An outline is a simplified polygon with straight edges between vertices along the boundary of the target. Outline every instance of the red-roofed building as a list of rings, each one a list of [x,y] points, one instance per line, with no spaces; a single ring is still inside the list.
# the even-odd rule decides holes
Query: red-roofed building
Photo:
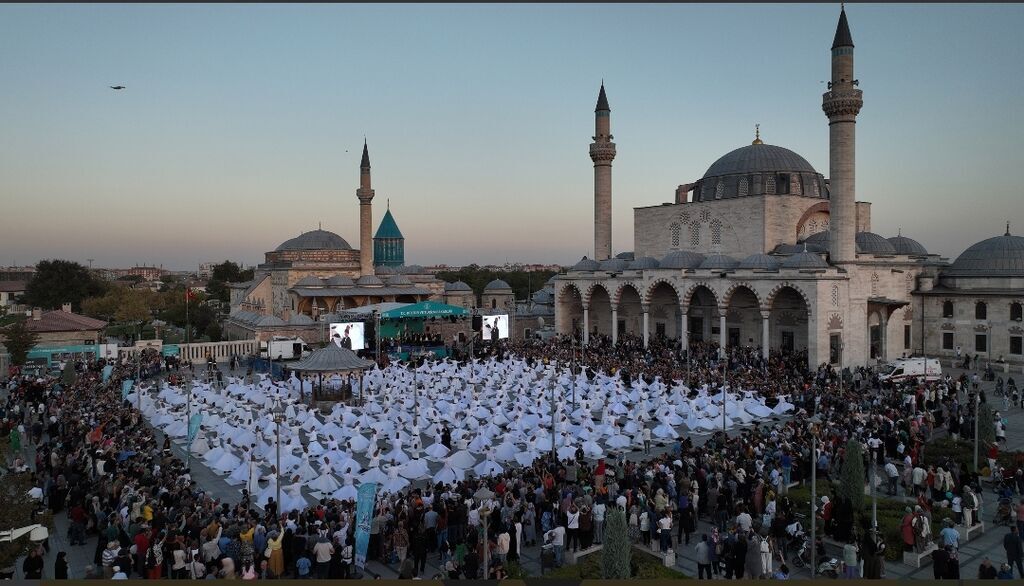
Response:
[[[21,295],[25,292],[27,284],[25,281],[0,281],[0,307],[9,307],[14,305],[14,298]]]
[[[38,334],[37,346],[49,346],[86,345],[98,343],[102,332],[107,327],[107,322],[70,312],[70,304],[66,304],[61,310],[45,311],[34,309],[31,316],[25,322],[27,329]]]

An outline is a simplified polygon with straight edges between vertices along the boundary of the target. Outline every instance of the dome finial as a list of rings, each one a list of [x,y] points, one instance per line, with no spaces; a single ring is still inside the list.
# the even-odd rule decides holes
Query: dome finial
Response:
[[[1008,236],[1010,236],[1010,223],[1008,220],[1006,223],[1006,231],[1005,235]]]
[[[763,144],[762,140],[760,139],[759,128],[759,124],[755,124],[755,137],[754,141],[752,141],[751,145],[758,145]]]
[[[901,237],[901,227],[898,227],[898,237]]]

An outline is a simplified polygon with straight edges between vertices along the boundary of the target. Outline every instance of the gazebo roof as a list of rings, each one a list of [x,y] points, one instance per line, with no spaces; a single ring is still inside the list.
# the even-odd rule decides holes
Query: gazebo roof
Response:
[[[330,343],[324,348],[315,350],[308,356],[290,366],[290,370],[302,372],[318,372],[322,373],[351,371],[356,370],[363,370],[373,366],[373,362],[359,358],[352,350],[340,346],[334,343]]]

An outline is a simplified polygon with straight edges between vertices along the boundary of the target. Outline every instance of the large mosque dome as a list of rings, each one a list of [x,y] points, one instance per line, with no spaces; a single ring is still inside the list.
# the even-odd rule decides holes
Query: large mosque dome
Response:
[[[704,178],[746,173],[777,172],[781,171],[817,173],[811,164],[799,154],[783,147],[765,144],[752,144],[734,150],[722,156],[710,166],[704,175]]]
[[[734,150],[722,156],[711,165],[694,187],[693,201],[708,201],[758,195],[801,195],[815,197],[827,197],[824,179],[805,158],[791,150],[779,146],[765,144],[758,138],[752,144]]]
[[[294,238],[288,240],[279,245],[275,250],[280,251],[313,250],[352,250],[351,246],[340,236],[332,232],[320,229],[316,229],[302,234]]]

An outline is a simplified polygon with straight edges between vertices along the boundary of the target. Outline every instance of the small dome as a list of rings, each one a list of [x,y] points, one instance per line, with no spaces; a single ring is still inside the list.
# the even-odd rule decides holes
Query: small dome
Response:
[[[413,265],[401,266],[396,269],[396,272],[401,274],[412,275],[425,274],[425,269],[421,265],[417,265]]]
[[[1007,229],[1006,234],[978,242],[965,250],[942,274],[956,276],[1013,276],[1017,277],[1024,276],[1024,237],[1011,235]]]
[[[277,247],[275,251],[316,250],[351,250],[351,246],[340,236],[332,232],[318,229],[304,233],[296,237],[286,241]]]
[[[550,277],[545,283],[546,286],[553,286],[555,283],[558,276],[558,274],[555,274]]]
[[[858,232],[855,237],[857,253],[885,255],[891,255],[896,254],[896,250],[893,244],[883,237],[875,233],[869,232]]]
[[[285,321],[273,315],[267,315],[259,318],[255,323],[255,325],[260,326],[280,326],[287,325]]]
[[[739,265],[738,261],[726,255],[718,254],[713,254],[706,257],[698,268],[702,269],[723,270],[729,270],[734,269]]]
[[[594,271],[599,269],[599,263],[584,256],[581,260],[572,267],[572,270],[577,272],[584,271]]]
[[[373,275],[363,275],[356,280],[355,284],[359,286],[382,286],[385,284],[380,279]]]
[[[385,281],[388,286],[412,286],[413,284],[411,280],[404,275],[392,275],[385,277]]]
[[[635,270],[656,269],[660,266],[658,261],[652,257],[647,256],[636,259],[629,263],[628,269]]]
[[[805,246],[802,244],[780,244],[775,247],[772,252],[775,254],[790,255],[805,251]],[[806,250],[812,250],[809,245]]]
[[[471,292],[472,290],[470,286],[466,283],[462,281],[457,281],[453,283],[445,283],[444,288],[445,292]]]
[[[695,269],[700,267],[701,263],[705,260],[705,256],[699,253],[688,251],[673,251],[666,255],[660,262],[660,268],[667,269]]]
[[[384,265],[379,266],[375,267],[374,271],[377,276],[388,275],[393,275],[397,272],[391,267]]]
[[[311,325],[316,323],[311,317],[300,313],[298,313],[293,315],[288,319],[287,324],[290,325],[295,325],[299,326],[304,325]]]
[[[796,269],[800,270],[817,269],[826,269],[830,265],[817,253],[806,251],[802,251],[786,258],[780,266],[785,269]]]
[[[329,287],[349,287],[354,285],[353,281],[350,277],[342,275],[336,275],[325,280],[324,283]]]
[[[324,282],[320,278],[310,275],[306,275],[308,276],[303,277],[296,282],[292,287],[324,287]]]
[[[915,256],[924,256],[928,254],[927,250],[917,241],[910,238],[899,235],[887,239],[893,246],[897,254]]]
[[[764,254],[753,254],[740,261],[737,268],[744,269],[770,271],[775,271],[779,269],[781,263],[777,258]]]
[[[485,286],[484,291],[496,291],[511,290],[510,285],[504,281],[500,279],[495,279],[490,282]]]
[[[824,231],[817,232],[798,242],[810,244],[819,244],[827,247],[830,240],[830,230],[822,230]]]
[[[610,272],[619,272],[625,270],[629,264],[626,260],[618,258],[613,258],[611,259],[607,259],[599,263],[599,270]]]
[[[615,259],[616,258],[624,260],[629,261],[635,260],[634,252],[629,251],[627,252],[622,252],[616,255]]]

